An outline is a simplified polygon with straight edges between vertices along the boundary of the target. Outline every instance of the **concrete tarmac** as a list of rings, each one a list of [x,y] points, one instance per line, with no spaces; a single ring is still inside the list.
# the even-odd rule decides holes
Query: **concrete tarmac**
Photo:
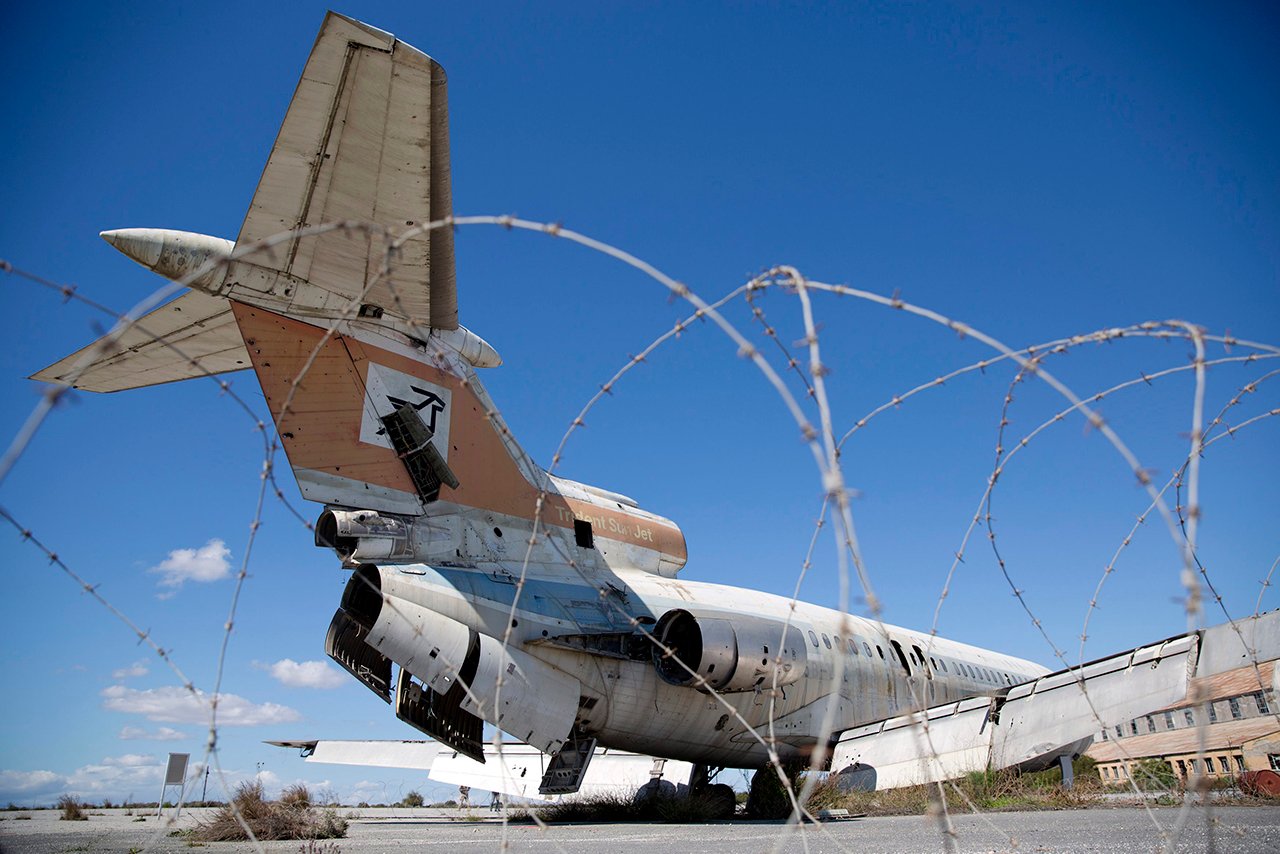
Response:
[[[511,824],[505,829],[506,851],[546,852],[550,854],[653,854],[659,852],[731,852],[737,854],[778,851],[839,852],[923,852],[944,850],[944,839],[935,820],[919,817],[885,817],[840,820],[799,828],[764,822],[739,821],[692,825],[644,824],[569,824],[542,828],[527,824]],[[1068,811],[994,813],[952,816],[956,852],[1126,852],[1162,850],[1161,831],[1172,832],[1180,817],[1178,808],[1119,807]],[[462,854],[503,851],[504,831],[500,821],[490,818],[487,810],[371,809],[340,811],[352,818],[347,837],[311,847],[297,841],[262,843],[265,851],[313,854],[350,854],[413,849]],[[0,851],[4,854],[66,854],[70,852],[182,852],[188,854],[194,849],[185,836],[169,836],[172,831],[192,827],[205,811],[185,813],[175,826],[152,816],[125,815],[123,810],[94,811],[85,822],[61,822],[53,809],[0,813]],[[1280,851],[1280,805],[1276,806],[1215,806],[1208,817],[1201,807],[1192,809],[1173,849],[1182,852],[1218,851],[1245,854]],[[216,854],[256,850],[247,843],[211,843],[198,846]]]

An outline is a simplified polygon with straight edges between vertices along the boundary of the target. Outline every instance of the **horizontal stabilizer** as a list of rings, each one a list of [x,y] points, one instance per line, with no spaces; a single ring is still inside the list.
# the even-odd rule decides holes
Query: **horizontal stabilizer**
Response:
[[[110,343],[100,339],[35,374],[30,378],[95,392],[114,392],[250,368],[250,359],[226,299],[192,291],[146,314]]]

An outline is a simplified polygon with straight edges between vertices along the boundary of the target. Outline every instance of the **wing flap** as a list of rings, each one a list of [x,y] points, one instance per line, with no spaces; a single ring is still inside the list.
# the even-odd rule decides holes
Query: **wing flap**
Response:
[[[36,373],[30,378],[95,392],[113,392],[245,369],[251,366],[249,356],[226,299],[191,291],[145,315],[106,347],[100,339]]]

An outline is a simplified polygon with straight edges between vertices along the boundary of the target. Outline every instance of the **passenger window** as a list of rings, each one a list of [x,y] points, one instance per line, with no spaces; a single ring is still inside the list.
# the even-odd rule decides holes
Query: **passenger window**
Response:
[[[818,647],[818,640],[816,634],[811,629],[808,634],[812,644],[815,648]]]
[[[827,649],[831,649],[831,643],[829,637],[824,633],[822,636],[823,643]]]
[[[854,639],[850,638],[846,640],[849,654],[856,657],[858,654],[857,645]]]
[[[864,641],[862,644],[863,649],[867,657],[871,659],[871,651],[868,643]]]

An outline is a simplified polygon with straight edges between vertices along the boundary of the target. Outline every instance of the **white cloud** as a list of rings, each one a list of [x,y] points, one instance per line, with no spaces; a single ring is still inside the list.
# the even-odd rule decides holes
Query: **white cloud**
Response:
[[[123,680],[129,678],[135,678],[148,675],[150,671],[145,661],[140,660],[125,668],[121,668],[113,671],[112,678],[116,680]]]
[[[26,771],[0,770],[0,798],[7,800],[20,800],[30,796],[57,791],[65,786],[66,778],[53,772],[45,770]]]
[[[134,754],[126,754],[120,756],[106,757],[98,764],[82,766],[74,771],[66,780],[67,789],[79,796],[112,796],[116,793],[136,789],[142,791],[157,786],[162,782],[165,763],[157,756]]]
[[[118,737],[123,740],[177,741],[189,739],[188,734],[169,727],[160,727],[154,731],[149,731],[138,727],[126,726],[121,729]]]
[[[323,661],[312,661],[296,662],[287,658],[271,664],[260,662],[253,662],[255,667],[268,671],[272,677],[286,686],[321,689],[330,689],[342,686],[346,681],[340,671]]]
[[[170,552],[167,558],[158,565],[149,569],[148,572],[161,574],[160,586],[172,589],[160,596],[166,598],[175,594],[185,581],[208,582],[220,580],[227,577],[230,572],[229,556],[230,551],[221,539],[214,538],[198,549],[177,549]]]
[[[208,724],[210,712],[210,699],[204,693],[193,693],[179,686],[168,686],[154,689],[140,690],[114,685],[102,690],[104,708],[114,711],[145,715],[151,721],[169,723]],[[220,694],[218,700],[218,723],[223,726],[251,726],[298,721],[302,718],[297,711],[289,707],[272,703],[256,704],[235,694]]]
[[[156,756],[137,754],[104,757],[100,763],[82,766],[67,776],[45,770],[27,771],[0,770],[0,800],[32,804],[49,803],[61,794],[72,794],[77,797],[96,801],[105,797],[120,800],[133,792],[144,792],[159,787],[163,776],[164,762]]]
[[[107,757],[102,760],[102,764],[106,766],[117,767],[144,767],[157,766],[161,764],[160,760],[155,755],[137,754],[125,754],[115,757]]]

